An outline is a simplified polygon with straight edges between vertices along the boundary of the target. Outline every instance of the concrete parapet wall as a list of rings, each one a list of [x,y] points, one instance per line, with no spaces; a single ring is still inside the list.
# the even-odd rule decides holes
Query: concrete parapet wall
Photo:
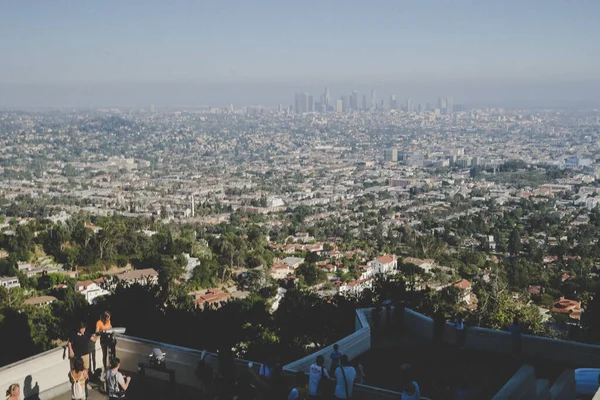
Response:
[[[405,332],[409,335],[413,336],[418,339],[426,340],[431,341],[433,338],[433,320],[425,315],[421,314],[407,308],[406,307],[404,315],[404,324]]]
[[[502,388],[493,398],[493,400],[530,400],[536,398],[537,384],[534,367],[529,365],[523,365],[517,372]]]
[[[25,398],[38,396],[40,400],[45,400],[70,390],[69,376],[70,364],[68,356],[63,360],[63,347],[59,347],[12,364],[0,368],[0,390],[5,391],[12,383],[18,383],[22,389]],[[97,360],[101,360],[101,351],[99,341],[96,345]]]
[[[559,340],[537,336],[527,335],[523,335],[523,351],[525,355],[542,357],[546,359],[549,359],[583,367],[597,367],[600,363],[600,346],[563,340]]]
[[[550,384],[548,380],[544,379],[538,379],[536,385],[536,400],[549,400],[550,398]]]
[[[138,367],[138,363],[146,362],[147,363],[153,348],[159,348],[166,354],[166,362],[169,369],[175,370],[177,383],[193,387],[200,387],[199,382],[195,374],[196,367],[201,358],[202,352],[195,350],[172,345],[125,336],[119,336],[117,340],[117,355],[121,362],[121,369],[128,371],[137,371]],[[168,374],[158,372],[151,370],[147,370],[146,374],[153,378],[165,380],[169,379]]]
[[[559,376],[550,389],[550,400],[576,400],[576,386],[574,370],[569,369],[566,370]]]
[[[371,333],[367,318],[365,311],[370,312],[370,309],[357,309],[356,314],[355,325],[358,329],[350,335],[336,342],[339,346],[339,351],[343,354],[347,355],[349,359],[353,359],[366,352],[371,348]],[[322,355],[325,357],[327,367],[329,368],[329,356],[333,350],[333,344],[318,351],[284,366],[284,370],[289,371],[302,371],[307,373],[311,364],[316,361],[317,356]]]
[[[0,368],[0,389],[5,390],[11,383],[19,383],[24,390],[25,396],[38,396],[42,400],[49,399],[69,390],[68,372],[69,360],[62,358],[63,348],[57,348],[10,365]],[[175,370],[177,384],[195,387],[200,387],[194,371],[200,359],[202,351],[121,335],[117,342],[117,355],[121,359],[123,370],[135,372],[140,362],[146,362],[153,348],[157,347],[167,354],[167,366]],[[523,353],[527,356],[537,356],[574,365],[596,367],[600,364],[600,346],[551,339],[523,334]],[[565,371],[548,392],[546,383],[536,380],[529,366],[523,366],[494,399],[549,398],[559,400],[568,400],[575,391],[575,378],[572,370]],[[358,309],[355,318],[355,332],[337,342],[342,353],[352,359],[371,349],[371,335],[372,309]],[[512,352],[512,338],[509,332],[475,327],[467,327],[465,347],[489,352],[508,353]],[[433,337],[433,319],[406,308],[404,314],[404,334],[420,341],[431,341]],[[318,355],[323,355],[329,363],[329,355],[333,350],[333,344],[283,367],[287,372],[307,371]],[[393,398],[397,393],[359,385],[357,389],[357,398]],[[447,323],[443,339],[447,343],[455,343],[456,331],[453,324]],[[149,370],[147,374],[154,378],[168,380],[168,375]],[[380,330],[388,327],[386,310],[380,316]],[[97,364],[101,364],[101,349],[96,343]],[[212,354],[208,361],[216,368],[216,356]],[[236,360],[237,365],[247,367],[248,361]],[[392,310],[390,324],[398,323]],[[260,364],[255,363],[254,369],[259,369]],[[363,392],[375,397],[366,397]],[[596,400],[600,400],[600,395],[596,395]]]
[[[581,367],[597,367],[600,363],[600,346],[570,341],[553,339],[534,335],[522,335],[522,351],[524,356],[539,357]],[[510,332],[477,327],[466,327],[465,347],[495,353],[512,353],[512,338]],[[411,333],[433,332],[433,320],[414,317],[414,311],[407,310],[406,317],[418,322],[418,328],[407,327]],[[456,340],[456,330],[453,323],[447,323],[444,332],[444,341],[452,345]]]

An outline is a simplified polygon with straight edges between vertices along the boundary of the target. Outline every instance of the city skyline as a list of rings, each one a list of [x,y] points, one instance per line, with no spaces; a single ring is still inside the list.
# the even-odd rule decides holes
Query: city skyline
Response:
[[[321,93],[324,87],[331,88],[330,105],[334,105],[344,95],[348,96],[355,90],[359,93],[366,94],[369,103],[371,90],[376,91],[378,104],[382,99],[389,104],[390,96],[395,95],[399,105],[405,106],[408,98],[416,104],[427,103],[436,104],[439,97],[447,94],[470,108],[484,108],[488,107],[513,109],[526,108],[600,108],[600,83],[587,84],[583,82],[547,85],[542,83],[512,84],[507,83],[498,87],[478,85],[432,85],[422,88],[412,84],[385,84],[380,82],[375,85],[362,85],[349,83],[316,85],[274,84],[213,84],[209,85],[189,84],[161,84],[157,83],[139,84],[94,84],[36,85],[0,84],[0,109],[55,108],[102,108],[106,107],[127,108],[146,108],[152,103],[158,108],[198,107],[259,106],[269,108],[295,106],[294,93]],[[482,89],[487,95],[477,95]],[[313,100],[320,101],[320,95]]]
[[[390,95],[389,102],[382,99],[378,101],[375,89],[370,89],[368,99],[366,92],[362,93],[354,90],[348,95],[340,95],[338,100],[331,102],[330,89],[327,85],[321,95],[313,96],[313,94],[305,92],[296,92],[293,106],[286,107],[282,104],[279,104],[278,108],[280,112],[285,108],[296,114],[302,114],[308,112],[325,112],[374,111],[393,110],[422,113],[426,111],[432,111],[437,114],[450,115],[457,111],[463,111],[463,104],[455,104],[454,97],[442,96],[438,97],[435,104],[428,101],[420,102],[416,102],[411,99],[407,99],[404,105],[399,104],[395,94]]]

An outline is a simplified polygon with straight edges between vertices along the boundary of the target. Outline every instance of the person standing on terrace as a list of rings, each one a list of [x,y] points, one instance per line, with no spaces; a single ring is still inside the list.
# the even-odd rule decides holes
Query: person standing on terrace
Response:
[[[353,387],[356,377],[356,372],[355,368],[350,365],[349,360],[347,355],[342,355],[340,359],[340,363],[338,368],[335,371],[336,386],[335,387],[334,395],[336,399],[347,400],[352,398],[352,393]]]
[[[259,398],[267,400],[283,400],[287,398],[289,393],[289,389],[284,378],[282,366],[279,364],[274,364],[271,369],[271,373],[269,381],[268,381],[254,371],[250,365],[248,370],[253,379],[253,383],[256,387],[261,395]]]
[[[74,360],[80,357],[83,361],[85,369],[89,371],[90,365],[90,359],[89,355],[90,351],[90,341],[95,342],[99,337],[95,335],[89,336],[86,333],[87,323],[83,320],[78,326],[78,330],[72,335],[67,344],[69,352],[71,371],[74,366]]]
[[[403,386],[402,394],[401,396],[401,400],[420,400],[420,389],[418,383],[414,381],[407,381]]]
[[[119,372],[120,365],[120,361],[118,358],[114,358],[107,373],[107,377],[106,377],[109,400],[121,400],[125,399],[125,395],[128,388],[131,380],[131,376],[124,377],[121,372]]]
[[[259,372],[259,376],[267,382],[269,382],[271,378],[273,367],[273,357],[269,356],[265,362],[260,366]]]
[[[100,319],[96,322],[96,326],[95,333],[98,335],[107,330],[112,329],[111,318],[110,312],[106,311],[101,314]],[[100,339],[102,354],[102,360],[104,371],[106,371],[108,366],[108,359],[107,361],[108,353],[108,338],[104,336],[101,336]],[[95,357],[93,357],[94,361],[94,368],[95,366]]]
[[[85,400],[87,397],[87,389],[86,384],[89,378],[88,373],[84,366],[83,360],[80,358],[74,359],[74,364],[73,368],[70,372],[69,376],[71,383],[71,396],[73,400]]]
[[[371,331],[372,332],[372,336],[376,336],[378,334],[378,330],[380,325],[381,317],[381,306],[377,305],[373,310],[371,315],[373,323]]]
[[[316,363],[311,365],[309,369],[309,382],[308,393],[309,399],[315,399],[324,398],[327,391],[326,388],[327,385],[331,379],[329,374],[324,366],[325,362],[324,356],[320,355],[316,358]]]
[[[456,332],[456,345],[461,349],[463,349],[465,344],[466,334],[464,320],[461,314],[459,313],[456,317],[454,321],[455,328]]]
[[[305,374],[301,371],[297,371],[295,376],[296,380],[296,384],[292,388],[287,398],[289,400],[305,400],[308,389],[307,390],[306,379]]]
[[[433,340],[434,344],[442,346],[443,340],[444,330],[446,322],[446,318],[442,310],[438,308],[438,310],[434,313],[433,318]]]
[[[403,300],[396,302],[394,314],[396,327],[396,328],[398,332],[402,334],[404,331],[404,324],[405,304]]]
[[[339,346],[338,344],[334,344],[333,349],[335,350],[331,353],[330,357],[331,361],[330,372],[331,375],[335,375],[335,372],[337,368],[340,364],[341,354],[339,351]]]
[[[356,379],[355,383],[360,384],[364,384],[365,375],[364,371],[364,367],[360,359],[360,357],[358,357],[354,360],[353,361],[354,367],[356,371]]]
[[[21,400],[21,389],[19,384],[15,383],[11,384],[6,392],[7,400]]]
[[[518,317],[515,317],[513,321],[510,325],[508,330],[511,334],[512,340],[512,348],[513,356],[516,357],[520,355],[522,350],[522,331],[520,322]]]

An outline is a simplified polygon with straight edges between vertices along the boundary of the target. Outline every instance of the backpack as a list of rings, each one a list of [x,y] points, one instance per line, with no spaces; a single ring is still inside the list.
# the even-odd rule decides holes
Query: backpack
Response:
[[[107,373],[107,386],[109,398],[114,399],[112,398],[121,399],[125,399],[125,390],[124,392],[117,380],[117,376],[118,372],[114,373],[111,369]]]
[[[86,399],[86,380],[82,371],[77,377],[71,372],[71,376],[73,380],[72,387],[72,399]]]

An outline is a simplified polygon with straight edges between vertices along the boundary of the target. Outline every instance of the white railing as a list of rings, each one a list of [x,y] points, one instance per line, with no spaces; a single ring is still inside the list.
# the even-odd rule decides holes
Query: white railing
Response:
[[[404,312],[404,322],[403,324],[405,332],[411,336],[417,338],[431,341],[433,337],[433,320],[429,317],[406,308]]]
[[[523,365],[492,399],[494,400],[517,399],[525,399],[536,400],[537,387],[534,367],[527,365]]]
[[[522,337],[522,351],[524,356],[539,357],[549,360],[562,362],[573,365],[595,367],[600,365],[600,346],[564,340],[560,340],[525,334]],[[465,347],[472,349],[496,353],[512,353],[512,338],[510,332],[472,326],[466,328],[466,334]],[[412,337],[425,341],[433,339],[433,319],[409,309],[405,309],[404,322],[405,332]],[[443,341],[451,344],[456,342],[456,330],[453,323],[446,323]]]
[[[371,345],[371,336],[370,327],[364,312],[370,312],[370,309],[357,309],[355,323],[356,331],[348,336],[344,337],[335,343],[339,345],[339,351],[349,357],[349,359],[353,359],[369,350]],[[283,367],[285,371],[293,372],[300,371],[307,373],[311,364],[315,363],[317,356],[322,355],[327,361],[330,355],[333,351],[333,344],[332,344],[307,356],[288,364]]]
[[[195,373],[198,363],[202,358],[202,351],[194,349],[133,337],[123,335],[119,335],[117,343],[117,355],[120,360],[123,370],[128,371],[136,371],[138,367],[139,363],[147,363],[153,348],[160,348],[163,353],[166,353],[166,361],[167,367],[175,372],[176,381],[178,385],[182,385],[190,387],[200,388],[200,382]],[[169,376],[163,373],[148,369],[145,374],[155,379],[168,380]],[[207,352],[204,361],[215,369],[218,357],[217,354]],[[247,368],[251,361],[239,359],[235,359],[235,364]],[[262,364],[254,362],[253,368],[257,373]]]
[[[53,349],[0,368],[0,389],[3,393],[12,383],[18,383],[22,389],[25,398],[38,396],[40,400],[50,399],[69,390],[70,386],[68,375],[70,368],[68,357],[63,358],[63,347],[58,347]],[[101,351],[99,341],[96,346],[97,360],[101,360]]]
[[[559,376],[552,386],[549,391],[550,396],[549,398],[553,400],[576,400],[576,384],[574,371],[571,369],[567,369]]]
[[[185,386],[199,387],[199,382],[195,375],[197,363],[200,361],[202,352],[196,350],[153,341],[121,335],[117,339],[117,356],[120,360],[122,369],[128,371],[137,371],[139,363],[148,362],[149,356],[154,348],[159,348],[167,355],[166,359],[168,368],[175,371],[176,379],[177,383],[187,385]],[[145,374],[154,378],[168,380],[168,375],[149,370]]]

